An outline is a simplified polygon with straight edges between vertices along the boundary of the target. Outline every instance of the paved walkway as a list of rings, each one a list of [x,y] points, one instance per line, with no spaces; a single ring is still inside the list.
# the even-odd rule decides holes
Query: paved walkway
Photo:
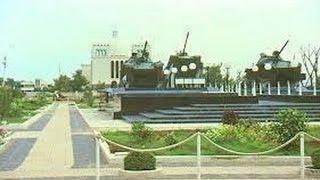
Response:
[[[29,170],[53,170],[70,168],[73,163],[72,142],[69,121],[69,114],[67,104],[62,104],[57,107],[56,111],[50,121],[40,134],[37,139],[36,143],[23,163],[18,170],[24,171]]]
[[[0,154],[0,179],[91,179],[95,179],[96,172],[95,165],[96,161],[95,156],[95,141],[91,129],[85,121],[86,113],[82,111],[83,117],[75,106],[67,103],[60,103],[51,110],[43,113],[35,123],[22,131],[17,131],[12,135],[12,139],[8,146]],[[298,163],[289,163],[281,165],[277,164],[279,160],[270,165],[258,166],[251,164],[243,165],[229,162],[225,163],[214,160],[208,163],[204,158],[202,161],[204,166],[201,170],[203,179],[299,179],[299,167]],[[162,169],[161,173],[156,177],[150,177],[145,179],[195,179],[197,170],[195,166],[196,162],[187,162],[182,159],[186,158],[170,158],[166,160],[159,160],[159,165]],[[121,167],[123,163],[114,164],[111,162],[107,163],[106,158],[103,156],[100,157],[101,166],[100,173],[102,179],[126,179],[119,175],[118,171]],[[196,158],[192,157],[193,161]]]

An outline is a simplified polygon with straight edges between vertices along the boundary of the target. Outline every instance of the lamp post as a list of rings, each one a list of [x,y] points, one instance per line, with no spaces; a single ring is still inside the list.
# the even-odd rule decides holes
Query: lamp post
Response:
[[[229,65],[225,65],[226,71],[226,86],[227,92],[230,92],[229,85],[229,69],[232,67]]]

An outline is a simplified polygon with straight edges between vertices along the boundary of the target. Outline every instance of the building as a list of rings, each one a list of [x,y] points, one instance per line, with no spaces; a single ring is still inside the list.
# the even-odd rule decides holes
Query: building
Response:
[[[128,53],[124,50],[120,44],[118,37],[118,32],[114,30],[112,34],[112,38],[108,44],[104,43],[96,43],[92,45],[91,50],[91,64],[83,64],[81,67],[83,76],[84,76],[89,80],[91,84],[98,84],[103,83],[111,85],[114,80],[118,84],[120,80],[120,74],[121,66],[125,61],[129,59]]]
[[[21,81],[21,86],[20,88],[23,93],[32,92],[34,92],[35,88],[35,86],[34,82],[30,81]]]
[[[91,64],[81,64],[81,68],[82,74],[90,83],[91,81]]]

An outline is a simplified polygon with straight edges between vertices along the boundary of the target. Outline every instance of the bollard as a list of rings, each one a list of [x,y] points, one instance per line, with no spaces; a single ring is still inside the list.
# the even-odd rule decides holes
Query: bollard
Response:
[[[271,84],[272,83],[268,82],[268,95],[271,95]]]
[[[304,174],[305,176],[304,169],[304,163],[305,165],[304,161],[304,157],[305,159],[304,154],[304,144],[305,146],[304,141],[304,135],[303,131],[300,135],[300,170],[301,180],[304,180]]]
[[[299,81],[299,94],[301,97],[302,93],[302,83],[303,82]]]
[[[199,131],[197,134],[197,179],[200,180],[201,178],[201,135]]]
[[[288,95],[291,95],[291,87],[289,79],[287,82],[287,87],[288,85],[287,89],[288,91]]]
[[[96,144],[96,180],[100,180],[100,150],[99,146],[100,147],[99,143],[99,139],[97,137],[95,138]]]
[[[252,84],[252,96],[256,96],[256,81],[254,80]]]
[[[263,94],[262,91],[262,84],[263,83],[259,82],[259,94],[262,95]]]
[[[247,84],[248,83],[244,82],[244,96],[247,96]]]

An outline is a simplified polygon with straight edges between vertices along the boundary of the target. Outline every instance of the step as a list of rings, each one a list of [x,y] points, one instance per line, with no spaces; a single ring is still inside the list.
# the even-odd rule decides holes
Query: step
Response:
[[[222,114],[195,114],[191,115],[187,114],[175,115],[168,115],[155,112],[146,112],[144,113],[138,113],[141,115],[147,118],[152,119],[209,119],[214,118],[212,119],[217,119],[222,117]],[[274,114],[239,114],[239,118],[270,118],[274,117]],[[307,114],[307,117],[311,117],[309,118],[316,117],[320,117],[320,114]]]
[[[173,109],[183,111],[220,111],[224,109],[229,109],[241,111],[256,110],[278,110],[287,109],[288,107],[265,107],[261,106],[257,107],[234,107],[236,108],[228,107],[198,107],[184,106],[182,107],[173,107]],[[316,106],[312,107],[290,107],[291,108],[299,110],[320,110],[320,106]]]
[[[259,106],[272,107],[287,107],[304,106],[320,106],[320,103],[276,103],[272,104],[191,104],[191,106],[198,107],[222,107],[226,106],[227,107],[255,107]]]
[[[131,123],[135,122],[154,123],[220,123],[222,119],[218,118],[214,119],[215,118],[205,119],[206,118],[200,119],[149,119],[145,117],[138,115],[125,115],[127,116],[123,116],[123,119]],[[255,119],[259,122],[268,122],[276,120],[273,118],[264,118],[262,119]],[[313,118],[309,120],[314,122],[316,121],[320,122],[320,118]]]
[[[192,111],[182,111],[171,109],[163,109],[161,110],[156,110],[155,112],[167,115],[179,115],[183,114],[187,115],[200,114],[222,114],[225,112],[220,110],[214,111],[196,111],[198,112]],[[279,110],[251,110],[247,111],[243,110],[234,110],[235,113],[240,114],[253,114],[257,113],[262,114],[275,114],[279,112]],[[308,114],[316,113],[320,114],[320,109],[315,109],[317,110],[304,110],[302,111]]]

